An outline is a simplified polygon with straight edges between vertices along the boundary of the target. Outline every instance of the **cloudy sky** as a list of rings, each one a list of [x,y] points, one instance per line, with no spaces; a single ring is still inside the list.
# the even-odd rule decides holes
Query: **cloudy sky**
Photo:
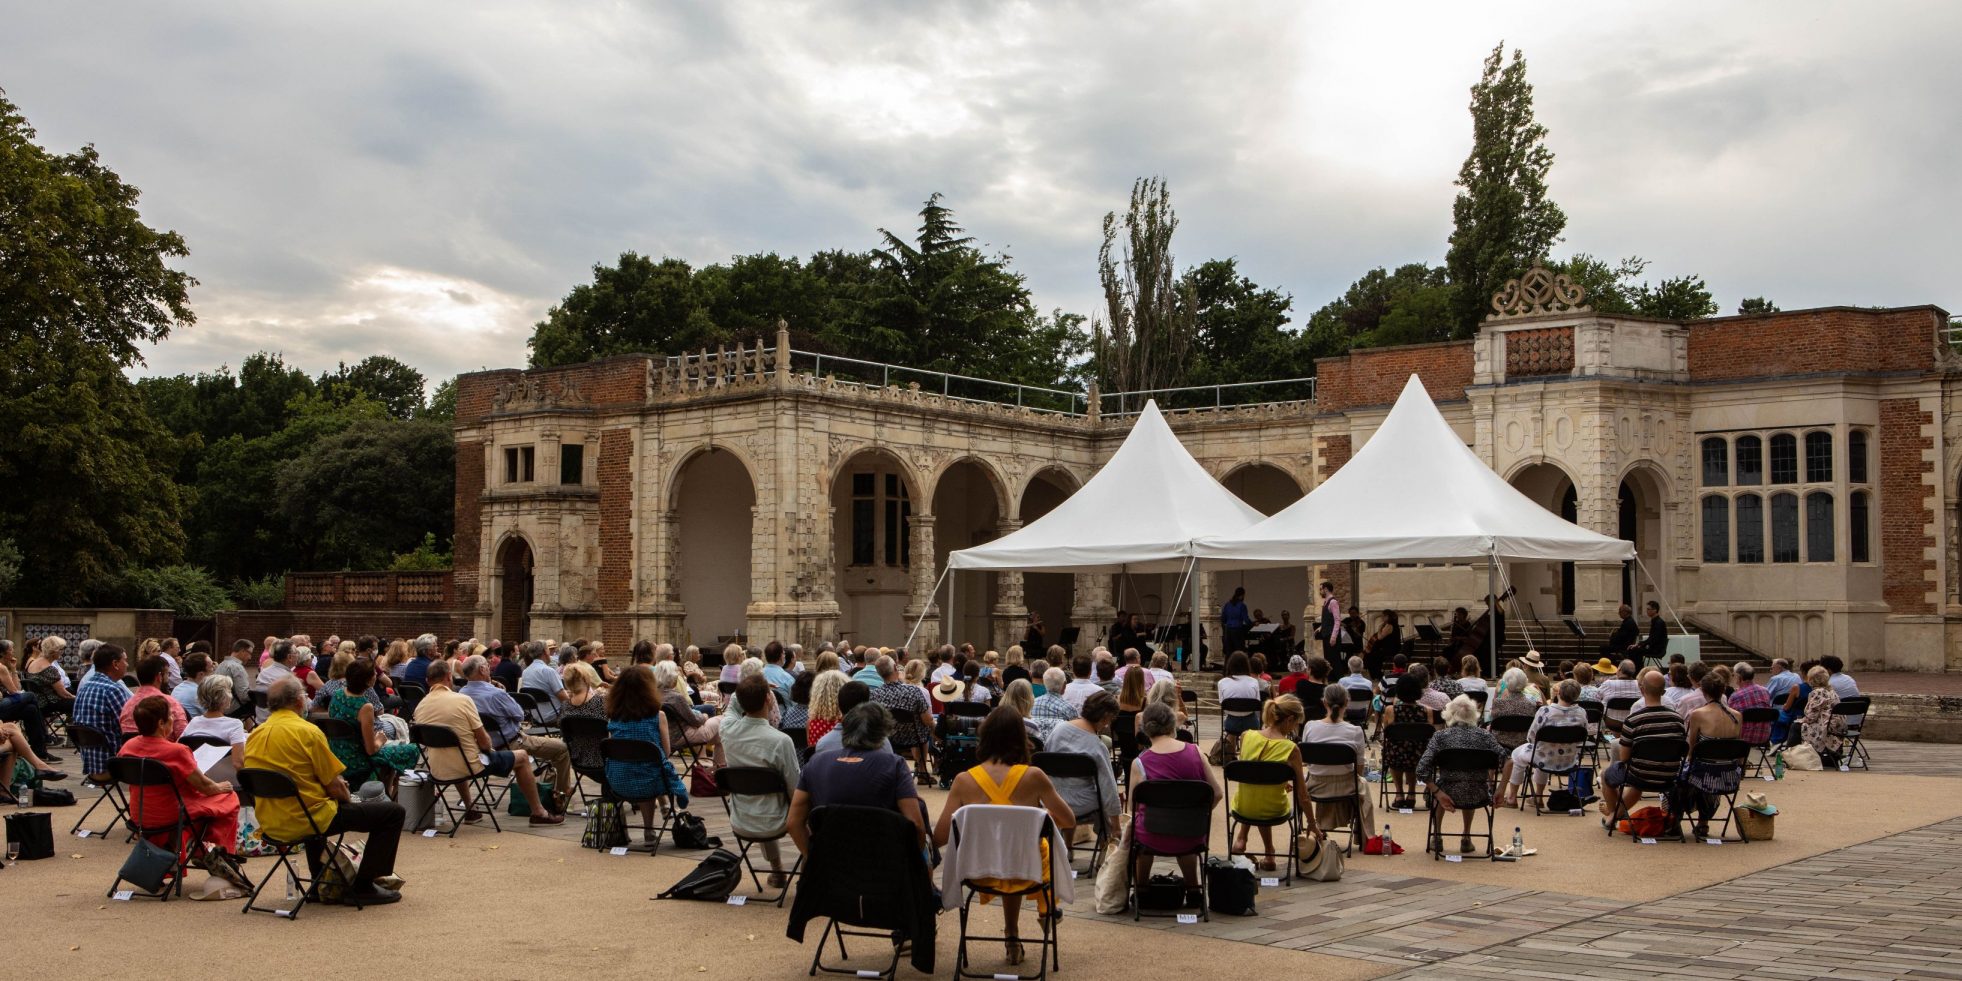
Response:
[[[592,266],[629,249],[711,263],[737,253],[870,247],[877,227],[908,228],[927,194],[942,191],[972,234],[1012,255],[1045,307],[1092,310],[1100,215],[1122,205],[1134,176],[1165,175],[1183,224],[1173,245],[1183,263],[1234,255],[1254,280],[1292,293],[1303,318],[1371,266],[1442,259],[1456,170],[1468,147],[1467,89],[1495,42],[1523,48],[1556,161],[1551,190],[1570,218],[1563,250],[1648,257],[1655,273],[1701,272],[1728,312],[1742,296],[1766,294],[1782,306],[1935,303],[1962,310],[1958,112],[1962,5],[1808,3],[809,3],[53,3],[0,0],[0,83],[53,149],[96,143],[111,166],[143,189],[146,218],[187,236],[199,324],[151,351],[148,371],[205,370],[269,348],[313,372],[379,351],[413,363],[431,377],[522,362],[530,326]]]

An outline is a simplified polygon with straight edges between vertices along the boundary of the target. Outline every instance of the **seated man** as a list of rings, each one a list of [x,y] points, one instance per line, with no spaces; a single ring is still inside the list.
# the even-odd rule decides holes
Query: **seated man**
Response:
[[[800,852],[809,853],[808,818],[813,809],[834,803],[893,809],[915,823],[919,846],[924,849],[929,826],[926,804],[918,796],[910,765],[884,747],[892,721],[888,712],[877,704],[861,704],[846,714],[839,728],[843,748],[833,752],[816,752],[801,772],[788,817],[789,831]]]
[[[1600,682],[1598,686],[1598,694],[1605,707],[1611,699],[1625,697],[1640,697],[1642,688],[1637,679],[1636,663],[1632,660],[1622,660],[1619,665],[1615,676]],[[1621,709],[1605,708],[1603,721],[1611,734],[1621,734],[1626,717],[1634,709]]]
[[[463,664],[466,682],[462,692],[476,704],[481,719],[489,721],[486,728],[496,749],[522,748],[533,758],[549,768],[555,783],[554,799],[548,803],[554,813],[561,813],[574,790],[574,783],[568,750],[561,739],[527,734],[522,731],[523,710],[509,693],[492,682],[492,669],[483,655],[472,655]]]
[[[269,660],[261,666],[250,690],[268,692],[278,681],[295,676],[292,666],[297,649],[291,640],[278,640],[271,646]],[[255,712],[257,722],[263,723],[269,715],[269,710],[260,709]],[[251,701],[248,694],[246,700]]]
[[[899,668],[891,656],[881,654],[872,665],[880,676],[882,684],[872,689],[870,695],[872,701],[887,708],[894,720],[894,729],[888,741],[897,751],[923,765],[927,758],[928,744],[932,737],[933,722],[930,702],[926,693],[919,685],[905,682],[899,673]]]
[[[168,735],[173,719],[167,703],[175,701],[158,694],[132,700],[136,734],[122,745],[121,756],[154,759],[169,770],[176,791],[160,786],[132,787],[130,801],[131,819],[141,826],[168,826],[176,820],[177,801],[180,796],[191,823],[206,822],[203,840],[207,846],[203,858],[205,870],[249,891],[253,884],[246,878],[234,853],[238,840],[240,803],[230,783],[212,780],[198,768],[191,750]]]
[[[296,840],[310,834],[314,824],[329,837],[345,831],[367,832],[369,837],[354,879],[344,902],[375,906],[399,901],[401,895],[384,882],[393,882],[394,864],[405,816],[402,806],[389,800],[355,801],[341,776],[343,765],[330,749],[326,736],[303,716],[308,698],[304,682],[288,675],[267,690],[268,719],[251,731],[246,744],[245,767],[277,771],[294,781],[299,797],[255,800],[255,810],[265,832],[282,840]],[[318,876],[322,865],[321,844],[316,840],[307,846],[307,859],[313,875]]]
[[[774,770],[783,776],[786,789],[794,791],[799,781],[798,753],[790,737],[769,725],[768,718],[773,689],[765,674],[741,679],[734,695],[744,712],[727,720],[720,731],[715,763],[719,767],[759,767]],[[768,881],[770,888],[781,888],[786,884],[777,837],[786,832],[788,801],[782,797],[767,796],[736,796],[729,799],[731,825],[736,833],[750,839],[767,839],[758,844],[772,871]]]
[[[483,725],[476,701],[452,689],[452,661],[432,660],[425,669],[429,692],[417,706],[414,723],[446,727],[456,734],[464,752],[442,749],[425,753],[432,776],[443,781],[458,780],[476,774],[480,754],[489,761],[483,765],[491,777],[514,777],[531,811],[530,825],[557,825],[564,821],[563,813],[549,812],[540,800],[529,754],[525,749],[498,749]],[[472,803],[463,819],[467,822],[480,821],[486,812]],[[564,748],[560,742],[558,750],[563,760]],[[463,790],[467,801],[469,793],[467,785]],[[572,781],[564,780],[568,790]]]
[[[1365,672],[1365,662],[1361,656],[1351,656],[1347,661],[1349,674],[1340,679],[1339,683],[1346,689],[1351,689],[1375,691],[1375,683]]]
[[[526,641],[520,648],[520,655],[526,665],[520,676],[519,690],[531,695],[536,701],[540,719],[547,723],[557,722],[561,708],[564,685],[558,670],[554,667],[544,644],[538,640]]]
[[[1070,660],[1070,667],[1073,677],[1062,690],[1063,697],[1080,712],[1088,697],[1103,689],[1093,680],[1094,666],[1093,658],[1088,655],[1079,655]],[[940,679],[935,677],[936,682]]]
[[[1623,813],[1633,811],[1640,799],[1642,790],[1630,785],[1632,777],[1648,783],[1664,783],[1674,779],[1680,762],[1653,762],[1632,760],[1634,745],[1645,740],[1666,739],[1687,740],[1687,731],[1683,718],[1661,702],[1666,683],[1661,672],[1649,669],[1642,672],[1638,680],[1642,698],[1642,707],[1630,713],[1623,724],[1623,736],[1617,748],[1618,758],[1602,773],[1601,782],[1606,789],[1601,806],[1604,814],[1612,818],[1619,802]]]
[[[161,655],[152,654],[137,665],[137,686],[130,694],[119,713],[119,727],[125,739],[138,734],[139,730],[133,716],[135,706],[146,698],[154,696],[165,697],[170,704],[171,728],[168,738],[174,740],[180,738],[189,719],[182,705],[161,689],[168,666]]]
[[[130,696],[129,689],[121,682],[128,669],[128,654],[118,645],[104,643],[96,647],[92,656],[92,671],[79,687],[72,717],[73,723],[90,727],[107,737],[110,745],[107,749],[83,748],[83,774],[91,780],[107,780],[107,760],[115,753],[122,740],[121,716]]]

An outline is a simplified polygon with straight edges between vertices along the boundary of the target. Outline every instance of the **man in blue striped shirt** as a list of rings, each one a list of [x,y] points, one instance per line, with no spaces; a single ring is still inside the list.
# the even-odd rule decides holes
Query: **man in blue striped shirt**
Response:
[[[105,643],[95,649],[92,660],[94,670],[77,691],[71,717],[74,723],[91,727],[105,735],[109,742],[109,748],[89,748],[82,751],[84,774],[92,779],[106,778],[108,761],[122,741],[120,714],[131,694],[121,681],[128,669],[128,655],[120,646]]]

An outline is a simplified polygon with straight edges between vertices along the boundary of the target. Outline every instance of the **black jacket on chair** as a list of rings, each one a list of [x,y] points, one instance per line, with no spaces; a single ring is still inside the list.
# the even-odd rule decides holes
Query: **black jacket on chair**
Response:
[[[891,809],[831,804],[810,812],[810,852],[799,875],[786,935],[801,944],[808,921],[826,917],[843,924],[875,930],[890,930],[911,941],[911,965],[918,971],[931,974],[934,968],[938,904],[915,824]]]

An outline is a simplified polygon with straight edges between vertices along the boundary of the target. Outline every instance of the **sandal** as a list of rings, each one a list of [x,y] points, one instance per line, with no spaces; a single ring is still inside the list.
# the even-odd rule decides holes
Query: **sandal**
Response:
[[[1018,965],[1025,959],[1025,951],[1022,943],[1016,940],[1005,941],[1006,955],[1005,961],[1009,965]]]
[[[1277,863],[1271,858],[1262,860],[1257,864],[1257,868],[1261,871],[1277,871]]]

